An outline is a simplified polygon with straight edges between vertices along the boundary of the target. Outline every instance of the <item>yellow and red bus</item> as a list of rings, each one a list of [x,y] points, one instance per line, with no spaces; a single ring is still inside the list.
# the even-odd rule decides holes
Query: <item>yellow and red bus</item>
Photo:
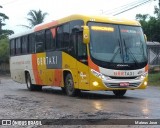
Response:
[[[67,95],[72,96],[76,95],[81,90],[101,90],[112,91],[117,96],[123,96],[127,90],[144,89],[147,87],[148,75],[148,66],[146,42],[141,26],[138,22],[133,20],[119,19],[114,17],[78,15],[73,15],[54,21],[36,26],[31,30],[27,32],[11,36],[10,39],[10,66],[11,78],[15,81],[21,83],[26,83],[29,90],[41,90],[43,86],[54,86],[61,87],[63,91],[66,91]]]

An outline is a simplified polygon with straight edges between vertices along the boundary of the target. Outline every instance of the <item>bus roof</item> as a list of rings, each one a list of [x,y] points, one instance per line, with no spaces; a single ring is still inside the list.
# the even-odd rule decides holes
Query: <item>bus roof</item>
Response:
[[[83,20],[86,25],[88,21],[97,22],[101,22],[106,23],[121,24],[126,25],[141,26],[139,22],[134,20],[129,20],[127,19],[108,16],[103,16],[89,15],[75,14],[73,15],[72,15],[62,18],[58,20],[52,21],[48,23],[43,23],[36,26],[32,29],[27,32],[19,34],[16,34],[12,36],[10,36],[10,39],[21,36],[25,35],[38,31],[53,27],[54,26],[56,26],[70,21],[75,20]]]
[[[14,35],[9,36],[9,39],[11,39],[22,36],[30,34],[34,32],[34,29],[29,29],[28,31],[24,31],[23,33],[12,34]]]
[[[90,21],[97,22],[111,23],[116,24],[122,24],[127,25],[140,26],[140,23],[138,21],[125,19],[123,18],[118,18],[111,16],[113,17],[109,16],[95,16],[89,15],[73,14],[75,15],[71,15],[67,17],[54,21],[50,22],[51,23],[41,24],[37,26],[35,26],[34,30],[37,31],[44,30],[42,29],[50,28],[50,27],[65,23],[66,22],[68,22],[74,20],[82,20],[86,23],[85,24]]]

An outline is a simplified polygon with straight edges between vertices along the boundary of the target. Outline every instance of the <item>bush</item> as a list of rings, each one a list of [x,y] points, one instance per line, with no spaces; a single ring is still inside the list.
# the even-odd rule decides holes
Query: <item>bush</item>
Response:
[[[0,63],[9,63],[9,42],[8,38],[4,38],[6,39],[1,39],[0,42]]]
[[[156,73],[160,72],[160,66],[149,66],[149,73]]]
[[[153,85],[160,86],[160,72],[154,73],[156,72],[152,73],[149,73],[149,85]]]

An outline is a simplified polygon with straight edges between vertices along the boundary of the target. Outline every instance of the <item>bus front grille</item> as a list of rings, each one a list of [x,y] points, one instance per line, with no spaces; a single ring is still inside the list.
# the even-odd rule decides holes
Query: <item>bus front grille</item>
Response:
[[[110,88],[135,88],[139,86],[141,84],[139,83],[129,83],[129,85],[127,86],[120,86],[120,83],[105,83],[106,86]]]

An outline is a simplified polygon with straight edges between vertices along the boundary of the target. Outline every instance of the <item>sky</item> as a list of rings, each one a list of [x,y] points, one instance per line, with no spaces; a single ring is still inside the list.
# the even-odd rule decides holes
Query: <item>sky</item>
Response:
[[[71,14],[80,14],[105,15],[109,15],[106,13],[104,13],[109,11],[132,2],[139,1],[137,0],[0,0],[0,5],[4,7],[0,9],[0,13],[1,12],[5,13],[9,18],[10,19],[5,22],[7,24],[4,28],[12,30],[16,33],[19,33],[27,30],[25,28],[19,25],[29,25],[26,19],[27,17],[27,13],[31,10],[41,10],[48,13],[47,18],[46,16],[45,22],[53,21],[54,20],[67,16]],[[141,6],[126,12],[119,15],[117,16],[129,19],[135,19],[136,14],[148,14],[153,15],[154,7],[154,6],[158,6],[158,0],[154,1],[154,0],[150,2]]]

